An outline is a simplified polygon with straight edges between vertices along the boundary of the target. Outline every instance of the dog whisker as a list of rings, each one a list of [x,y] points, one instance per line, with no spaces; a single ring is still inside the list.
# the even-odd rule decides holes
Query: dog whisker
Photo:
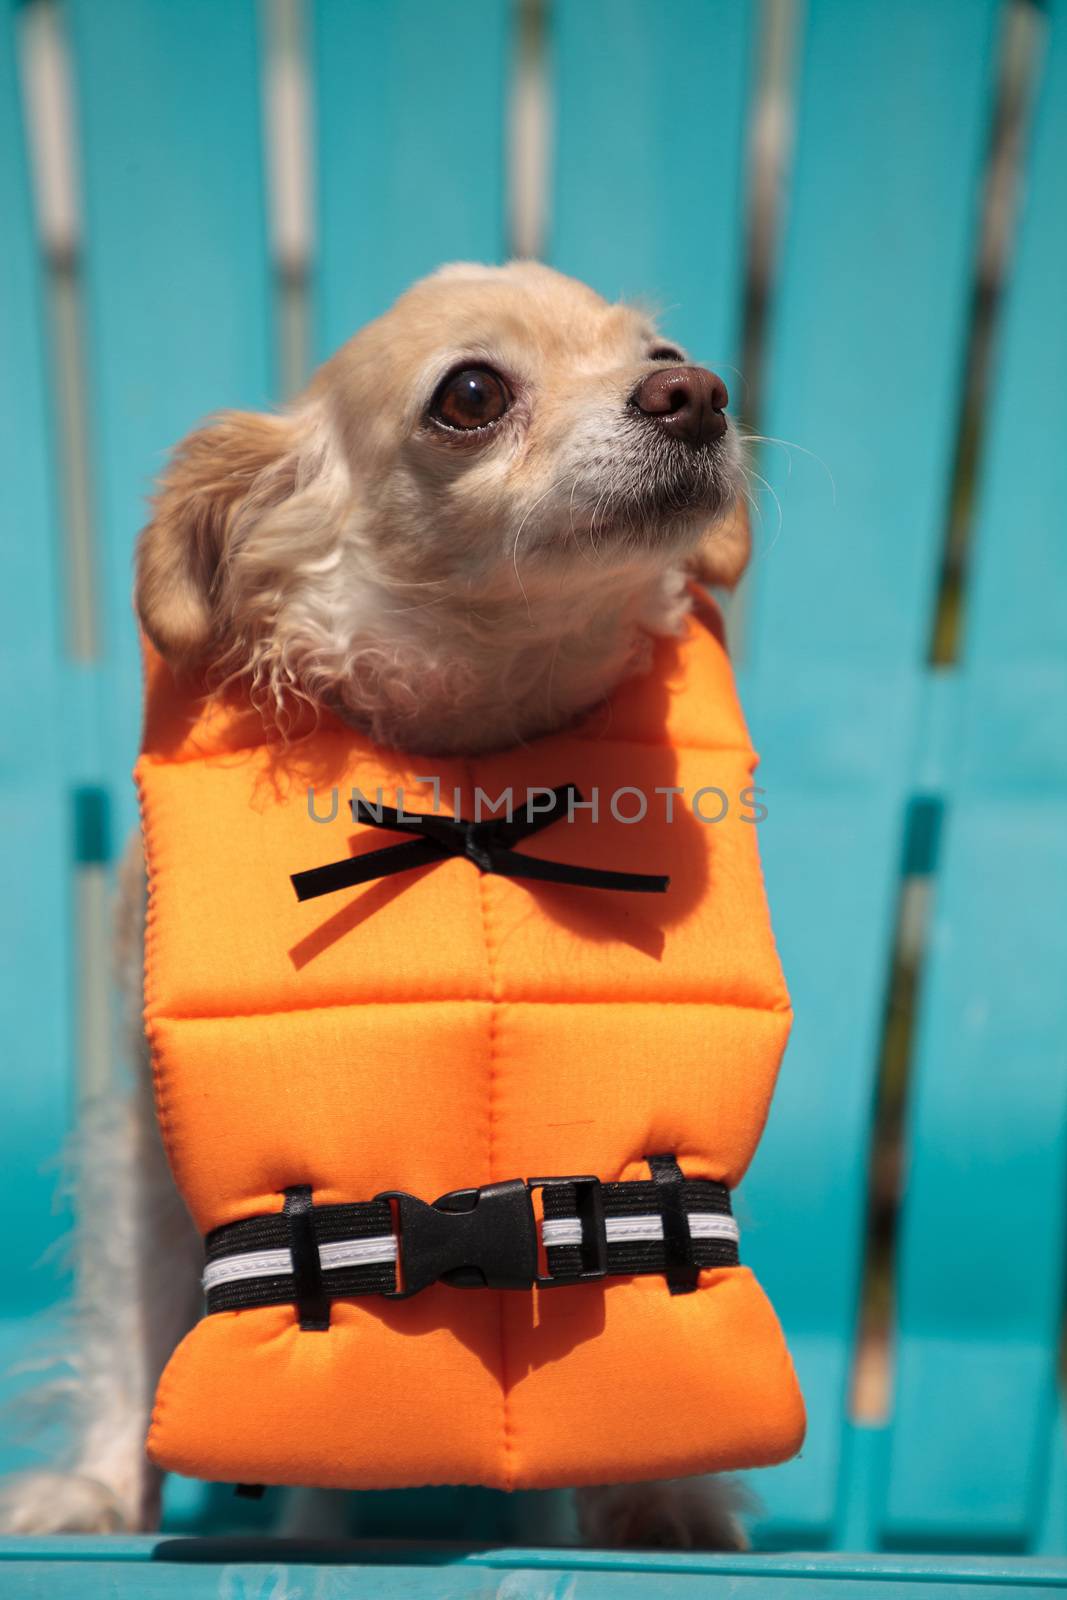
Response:
[[[745,444],[771,444],[783,448],[789,457],[789,465],[788,472],[791,477],[792,465],[790,452],[796,450],[809,457],[823,468],[829,480],[832,492],[832,505],[837,506],[837,487],[835,477],[828,463],[814,451],[796,442],[758,433],[742,432],[741,436]]]
[[[750,475],[763,485],[774,501],[777,509],[777,527],[772,541],[765,554],[769,554],[773,549],[783,531],[784,521],[783,510],[780,499],[773,487],[768,481],[753,469],[748,468]]]
[[[565,478],[560,478],[552,483],[549,487],[533,504],[525,513],[516,530],[512,545],[511,557],[513,569],[527,608],[528,620],[533,620],[528,597],[519,572],[517,558],[520,536],[538,507],[563,485]]]

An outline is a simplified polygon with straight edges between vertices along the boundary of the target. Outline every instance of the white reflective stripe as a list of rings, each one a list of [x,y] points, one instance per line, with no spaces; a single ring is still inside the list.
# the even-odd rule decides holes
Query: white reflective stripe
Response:
[[[663,1226],[661,1216],[653,1214],[635,1216],[609,1217],[605,1224],[607,1242],[614,1243],[663,1239]],[[723,1239],[735,1242],[739,1241],[739,1227],[734,1217],[710,1213],[688,1212],[691,1237],[695,1239]],[[542,1225],[542,1236],[545,1247],[582,1243],[581,1221],[577,1218],[545,1219]]]
[[[223,1258],[209,1264],[204,1271],[202,1282],[206,1293],[225,1283],[292,1272],[292,1258],[288,1248],[241,1253]],[[391,1234],[324,1243],[319,1249],[322,1270],[395,1261],[397,1254],[396,1236]]]
[[[357,1239],[330,1242],[320,1246],[320,1260],[323,1270],[356,1265],[381,1263],[395,1261],[397,1257],[397,1240],[395,1234],[373,1236]]]
[[[273,1276],[292,1272],[291,1251],[287,1248],[263,1250],[225,1257],[207,1265],[202,1278],[203,1287],[206,1293],[222,1284],[252,1278]]]
[[[205,1267],[202,1280],[205,1293],[230,1282],[287,1274],[292,1271],[292,1258],[288,1248],[241,1253],[221,1258]],[[391,1234],[328,1242],[319,1247],[322,1270],[395,1261],[397,1257],[397,1238]],[[663,1226],[661,1216],[649,1214],[606,1218],[606,1236],[609,1243],[663,1239]],[[690,1235],[695,1239],[721,1239],[738,1242],[739,1225],[733,1217],[710,1213],[689,1212]],[[542,1223],[543,1242],[546,1248],[583,1242],[579,1218],[545,1219]]]

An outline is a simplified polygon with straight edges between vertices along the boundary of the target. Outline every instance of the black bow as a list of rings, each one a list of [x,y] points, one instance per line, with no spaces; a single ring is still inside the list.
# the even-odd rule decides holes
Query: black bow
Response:
[[[302,901],[456,856],[468,859],[482,871],[506,876],[618,891],[664,893],[670,881],[667,876],[574,865],[517,854],[513,845],[555,822],[582,798],[575,785],[567,784],[551,791],[552,804],[532,817],[529,812],[511,819],[494,817],[475,822],[434,814],[406,814],[384,805],[372,806],[361,798],[352,801],[353,820],[394,831],[419,833],[418,839],[369,852],[290,876],[298,898]]]

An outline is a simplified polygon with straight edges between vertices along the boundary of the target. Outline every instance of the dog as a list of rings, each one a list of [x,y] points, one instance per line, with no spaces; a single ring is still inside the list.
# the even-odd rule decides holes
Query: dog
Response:
[[[216,694],[249,697],[273,738],[283,743],[325,707],[389,747],[426,754],[476,755],[557,731],[649,665],[653,638],[679,633],[692,602],[690,580],[732,587],[750,555],[741,447],[723,381],[662,338],[650,317],[539,264],[519,261],[500,268],[456,263],[421,281],[325,362],[299,400],[280,414],[223,413],[180,443],[163,475],[137,549],[135,603],[142,630],[177,673],[202,673]],[[138,848],[122,866],[117,946],[137,1065],[130,1094],[91,1111],[82,1138],[79,1185],[84,1221],[68,1380],[61,1388],[72,1452],[60,1470],[12,1479],[0,1498],[0,1525],[17,1532],[146,1530],[158,1521],[160,1481],[143,1448],[155,1380],[171,1351],[199,1313],[200,1242],[172,1182],[155,1126],[149,1061],[140,1026],[145,878]],[[738,1492],[723,1480],[579,1490],[578,1524],[589,1543],[741,1548]]]

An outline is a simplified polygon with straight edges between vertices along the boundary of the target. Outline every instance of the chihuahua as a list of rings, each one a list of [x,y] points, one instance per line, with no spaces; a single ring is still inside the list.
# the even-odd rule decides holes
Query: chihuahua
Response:
[[[246,695],[263,716],[268,736],[283,742],[325,708],[392,749],[473,756],[558,730],[649,665],[654,637],[679,633],[691,603],[690,578],[729,588],[742,574],[749,552],[740,445],[722,380],[661,338],[648,316],[541,265],[519,261],[503,267],[451,264],[416,285],[323,364],[302,396],[282,414],[223,413],[179,444],[163,476],[137,550],[136,607],[144,632],[177,673],[199,672],[217,693]],[[11,1479],[0,1496],[0,1524],[20,1532],[146,1530],[158,1520],[160,1481],[143,1453],[152,1393],[165,1360],[199,1312],[200,1243],[173,1185],[156,1130],[146,1046],[140,1036],[132,1091],[90,1111],[81,1137],[79,1191],[84,1213],[69,1373],[61,1389],[71,1453],[62,1469]],[[741,1547],[738,1490],[721,1479],[583,1489],[577,1493],[578,1525],[591,1544]],[[123,865],[118,946],[133,1030],[139,1027],[145,880],[138,850]]]

